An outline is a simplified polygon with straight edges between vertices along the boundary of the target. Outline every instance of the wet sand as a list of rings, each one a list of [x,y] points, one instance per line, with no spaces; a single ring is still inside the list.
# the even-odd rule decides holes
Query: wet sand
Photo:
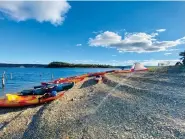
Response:
[[[39,139],[43,138],[48,139],[104,139],[151,138],[185,138],[185,73],[178,74],[156,73],[138,73],[128,74],[119,73],[115,74],[106,74],[103,82],[98,84],[91,78],[86,78],[83,82],[76,84],[74,88],[66,92],[63,98],[44,105],[26,108],[12,109],[0,109],[0,138],[5,139],[16,138],[35,139]]]

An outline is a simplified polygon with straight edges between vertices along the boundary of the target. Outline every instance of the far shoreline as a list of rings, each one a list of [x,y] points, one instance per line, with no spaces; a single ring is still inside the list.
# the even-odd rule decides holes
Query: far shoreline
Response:
[[[130,65],[128,66],[116,66],[101,64],[78,64],[63,62],[52,62],[48,64],[21,64],[5,63],[0,63],[0,68],[108,68],[106,69],[110,68],[123,69],[132,67]]]

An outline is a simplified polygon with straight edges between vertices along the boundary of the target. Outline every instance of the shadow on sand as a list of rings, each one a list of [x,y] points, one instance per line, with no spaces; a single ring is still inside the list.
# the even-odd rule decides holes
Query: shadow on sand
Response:
[[[9,121],[7,122],[1,123],[0,127],[0,131],[4,128],[11,122],[16,119],[20,116],[22,112],[19,112],[18,114]]]
[[[34,132],[37,128],[40,122],[41,117],[44,111],[49,105],[51,103],[48,103],[46,104],[41,107],[40,108],[35,114],[36,115],[33,115],[32,119],[24,133],[22,137],[23,138],[31,138],[35,136],[33,134]]]
[[[29,108],[35,108],[39,106],[43,105],[45,104],[36,104],[38,105],[26,106],[21,107],[9,108],[0,108],[0,115],[9,113],[13,112],[17,112],[21,111],[26,110]],[[46,103],[45,105],[49,103],[51,102]]]
[[[23,111],[29,108],[35,108],[40,105],[37,105],[33,106],[19,108],[1,108],[0,115],[12,112],[20,112],[10,120],[8,122],[0,123],[0,131],[4,129],[8,124],[15,120],[21,115]],[[45,104],[44,104],[33,117],[33,119],[36,119],[34,117],[38,115],[39,113],[39,116],[41,112],[42,113],[45,108],[45,107],[49,105],[49,103]]]
[[[90,79],[88,80],[83,82],[83,83],[80,88],[80,89],[85,88],[92,86],[95,86],[93,85],[97,84],[95,80],[94,79]]]

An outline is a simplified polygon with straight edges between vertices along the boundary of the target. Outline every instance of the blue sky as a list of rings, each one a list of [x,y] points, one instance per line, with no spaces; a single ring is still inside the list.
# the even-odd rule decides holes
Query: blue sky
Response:
[[[52,61],[60,61],[76,63],[94,63],[120,65],[128,65],[137,61],[145,64],[146,65],[155,65],[159,62],[171,61],[172,64],[179,59],[178,53],[185,50],[185,20],[184,16],[185,10],[185,2],[70,2],[61,2],[0,2],[0,62],[17,63],[48,63]]]

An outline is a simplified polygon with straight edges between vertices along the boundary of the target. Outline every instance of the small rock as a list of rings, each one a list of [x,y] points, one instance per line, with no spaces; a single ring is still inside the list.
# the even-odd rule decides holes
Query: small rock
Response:
[[[98,102],[94,101],[92,102],[96,105],[100,104]]]
[[[132,128],[125,125],[124,127],[126,131],[131,131],[132,129]]]
[[[0,126],[0,130],[4,125],[4,123],[1,123]]]
[[[29,118],[27,121],[27,126],[30,124],[31,120]]]
[[[83,97],[84,96],[80,96],[79,99],[82,99]]]
[[[73,98],[69,101],[75,101],[77,99]]]
[[[179,137],[181,135],[180,131],[176,130],[174,132],[175,137]]]

